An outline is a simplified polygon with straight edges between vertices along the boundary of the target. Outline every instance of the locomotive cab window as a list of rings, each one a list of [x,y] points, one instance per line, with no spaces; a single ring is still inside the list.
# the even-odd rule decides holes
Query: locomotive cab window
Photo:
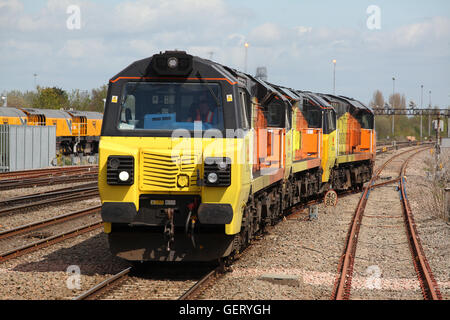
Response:
[[[356,118],[360,124],[362,129],[373,129],[373,115],[367,112],[364,112],[360,111],[356,116]]]
[[[242,119],[242,128],[247,130],[250,126],[251,112],[251,103],[248,97],[248,95],[244,90],[240,88],[239,91],[239,97],[241,106],[240,109],[239,113]]]
[[[326,127],[323,129],[327,129],[324,132],[328,134],[336,130],[336,119],[335,112],[332,110],[327,110],[326,113]]]
[[[147,82],[129,82],[125,86],[118,125],[119,130],[165,130],[172,131],[178,129],[184,129],[192,131],[196,128],[203,130],[214,129],[223,130],[223,112],[220,88],[219,84],[213,83],[204,84],[202,83],[175,83],[157,82],[153,83]]]
[[[309,128],[321,128],[322,126],[322,111],[318,105],[312,103],[309,99],[304,99],[303,102],[303,113],[305,116]]]
[[[267,126],[270,127],[275,127],[280,128],[284,127],[285,118],[286,116],[285,112],[286,108],[285,103],[279,97],[275,96],[274,96],[265,107],[266,111],[265,110],[265,114],[267,118]]]

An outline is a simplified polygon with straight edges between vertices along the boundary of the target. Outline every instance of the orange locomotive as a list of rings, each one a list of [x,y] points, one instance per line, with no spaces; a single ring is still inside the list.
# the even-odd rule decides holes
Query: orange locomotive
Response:
[[[71,154],[76,153],[93,154],[98,153],[98,144],[102,123],[102,114],[97,112],[77,111],[70,111],[46,109],[20,108],[0,107],[0,124],[23,125],[56,126],[57,151],[62,154]]]
[[[290,206],[323,196],[330,189],[358,189],[371,177],[375,156],[375,133],[373,127],[373,112],[355,99],[301,91],[269,83],[215,62],[190,55],[182,51],[167,51],[135,62],[110,79],[99,148],[99,189],[102,202],[102,215],[111,251],[118,256],[130,260],[207,261],[226,258],[241,250],[268,225],[280,219]]]

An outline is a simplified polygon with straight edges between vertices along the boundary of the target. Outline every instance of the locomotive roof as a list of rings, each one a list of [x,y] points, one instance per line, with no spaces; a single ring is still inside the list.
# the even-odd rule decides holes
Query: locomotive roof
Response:
[[[89,119],[101,119],[103,118],[103,114],[98,112],[88,111],[70,110],[66,111],[66,112],[73,116],[84,116],[88,118]]]
[[[26,114],[20,110],[15,108],[9,107],[0,107],[0,116],[11,117],[26,117]]]
[[[245,87],[262,102],[274,93],[284,98],[286,94],[297,99],[294,95],[306,95],[324,108],[334,108],[322,94],[318,94],[310,92],[304,92],[285,88],[265,81],[254,77],[213,61],[196,56],[189,55],[184,51],[166,51],[134,62],[110,79],[110,83],[114,83],[120,80],[124,79],[140,81],[145,80],[175,80],[179,79],[217,81],[225,81],[232,85],[238,84]],[[186,68],[179,71],[175,69],[171,70],[163,65],[159,70],[158,59],[168,59],[173,56],[180,60],[185,59],[191,59],[185,66]],[[356,108],[372,112],[372,110],[356,100],[342,96],[326,95],[335,100],[339,100]],[[154,72],[158,70],[161,72]]]
[[[363,110],[373,113],[373,110],[370,108],[366,106],[359,101],[352,98],[340,95],[339,96],[333,95],[328,94],[327,96],[334,98],[338,100],[343,101],[349,104],[355,108],[361,110]]]
[[[334,109],[332,105],[327,101],[320,96],[319,94],[307,91],[300,91],[301,93],[312,100],[316,103],[318,103],[321,108],[330,109]]]
[[[342,96],[341,97],[345,99],[351,104],[357,108],[360,109],[365,109],[372,113],[373,113],[373,109],[365,105],[358,100],[355,99]]]
[[[43,115],[50,118],[62,118],[66,119],[70,117],[69,116],[66,112],[61,110],[47,109],[43,109],[25,108],[21,108],[27,113],[33,115]]]
[[[134,62],[110,79],[110,83],[114,83],[120,80],[124,79],[140,81],[145,80],[174,80],[179,79],[215,81],[224,81],[232,85],[238,84],[242,87],[245,87],[258,98],[260,103],[275,93],[284,98],[282,93],[270,84],[265,81],[255,78],[250,75],[213,61],[196,56],[192,56],[183,51],[167,51],[162,53],[143,59]],[[152,59],[157,59],[163,56],[168,57],[172,56],[181,57],[188,57],[192,59],[192,64],[190,69],[184,73],[170,75],[170,70],[165,70],[159,74],[154,70],[156,62],[152,63]]]

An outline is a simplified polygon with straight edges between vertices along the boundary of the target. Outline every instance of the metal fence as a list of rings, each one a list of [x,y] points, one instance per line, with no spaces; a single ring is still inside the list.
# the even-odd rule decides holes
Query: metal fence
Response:
[[[21,170],[42,168],[50,166],[52,161],[56,156],[56,126],[39,126],[17,125],[0,125],[0,171],[14,171]]]

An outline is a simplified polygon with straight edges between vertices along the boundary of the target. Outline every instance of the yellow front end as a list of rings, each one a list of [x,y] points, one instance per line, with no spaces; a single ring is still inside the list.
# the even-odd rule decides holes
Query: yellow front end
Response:
[[[133,203],[139,216],[140,196],[145,195],[179,196],[186,195],[196,195],[200,196],[202,204],[226,204],[232,207],[233,216],[230,223],[225,224],[224,234],[231,235],[238,233],[241,228],[242,210],[247,201],[250,187],[250,173],[248,137],[241,139],[195,138],[145,137],[102,137],[100,141],[99,174],[99,188],[102,204],[122,202]],[[132,185],[108,185],[107,180],[107,162],[109,156],[132,156],[134,160],[134,181]],[[206,159],[212,157],[228,157],[231,161],[231,184],[225,187],[204,185],[204,164]],[[106,224],[105,230],[110,229],[110,225]]]

